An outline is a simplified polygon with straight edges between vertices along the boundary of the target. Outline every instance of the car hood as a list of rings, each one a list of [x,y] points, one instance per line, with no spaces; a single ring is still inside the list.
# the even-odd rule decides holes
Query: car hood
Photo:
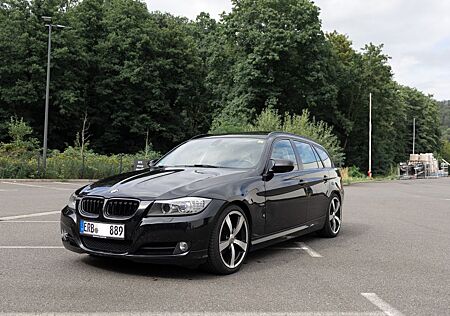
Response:
[[[125,173],[98,181],[83,188],[79,193],[80,196],[100,196],[108,198],[115,197],[121,197],[136,198],[142,200],[171,199],[191,195],[197,191],[202,190],[229,183],[243,177],[249,170],[222,168],[166,168],[153,170],[148,169],[140,171]]]

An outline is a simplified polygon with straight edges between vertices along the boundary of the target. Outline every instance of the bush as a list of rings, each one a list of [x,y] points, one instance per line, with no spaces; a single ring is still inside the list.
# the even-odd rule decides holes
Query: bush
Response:
[[[7,125],[8,135],[11,139],[11,143],[0,143],[0,157],[21,157],[25,156],[29,158],[37,153],[38,143],[36,139],[29,137],[33,131],[31,127],[22,119],[24,118],[19,119],[15,117],[11,117],[10,121]]]
[[[81,151],[79,136],[76,142],[78,146],[66,148],[64,152],[60,152],[56,150],[49,152],[47,159],[46,178],[63,179],[76,179],[80,178],[91,179],[97,179],[132,170],[135,159],[153,159],[158,157],[160,153],[154,152],[148,144],[145,151],[132,155],[100,155],[95,153],[91,150],[87,149],[87,142]],[[11,121],[8,125],[8,132],[12,141],[9,143],[0,143],[0,178],[41,178],[43,175],[39,172],[42,167],[42,162],[37,140],[29,137],[32,132],[31,128],[23,119],[11,118]]]
[[[360,170],[359,167],[355,166],[350,166],[348,169],[348,176],[354,178],[363,178],[365,177],[365,173],[364,175]]]
[[[37,157],[33,158],[29,158],[25,157],[22,159],[17,157],[13,157],[0,154],[0,178],[38,178],[38,161]]]
[[[139,154],[133,155],[100,155],[88,150],[85,154],[84,162],[78,150],[73,147],[68,147],[64,152],[54,151],[50,152],[47,161],[47,165],[46,178],[63,179],[76,179],[80,178],[89,179],[97,179],[133,170],[134,159],[141,159],[143,156]],[[42,176],[39,172],[39,164],[42,168],[42,161],[39,161],[37,152],[33,157],[11,157],[0,155],[0,178],[39,178]],[[154,159],[160,155],[155,152],[151,152],[147,158]]]
[[[100,155],[90,151],[86,151],[84,155],[84,163],[79,151],[72,147],[68,147],[63,153],[55,152],[47,159],[47,178],[59,178],[63,179],[74,178],[78,178],[97,179],[133,170],[134,160],[143,158],[139,155]],[[156,158],[158,154],[154,152],[150,155],[150,159]]]
[[[367,177],[359,170],[359,168],[355,166],[349,166],[351,167],[340,168],[340,173],[342,180],[344,184],[350,184],[356,182],[368,181],[371,179]]]

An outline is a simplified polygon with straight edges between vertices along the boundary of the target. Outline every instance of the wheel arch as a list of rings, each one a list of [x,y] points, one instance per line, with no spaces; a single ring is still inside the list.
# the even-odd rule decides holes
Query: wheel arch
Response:
[[[249,235],[251,239],[251,236],[252,228],[253,223],[251,215],[249,208],[246,204],[246,203],[240,200],[232,200],[234,201],[230,201],[225,204],[224,207],[225,208],[231,205],[236,205],[240,207],[244,212],[246,216],[249,223]]]
[[[333,194],[337,195],[337,196],[342,204],[343,197],[342,192],[340,190],[336,189],[335,189],[331,191],[330,198]]]

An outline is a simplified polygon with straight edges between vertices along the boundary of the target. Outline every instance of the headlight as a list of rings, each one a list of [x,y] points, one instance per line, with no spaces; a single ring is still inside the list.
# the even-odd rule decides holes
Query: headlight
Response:
[[[71,193],[73,194],[71,195],[67,204],[68,207],[74,210],[76,209],[76,201],[77,195],[75,193]]]
[[[174,215],[189,215],[198,213],[204,210],[210,202],[212,200],[210,199],[195,197],[186,197],[182,198],[170,200],[165,200],[155,201],[148,212],[146,216],[158,216],[165,215],[169,216]]]

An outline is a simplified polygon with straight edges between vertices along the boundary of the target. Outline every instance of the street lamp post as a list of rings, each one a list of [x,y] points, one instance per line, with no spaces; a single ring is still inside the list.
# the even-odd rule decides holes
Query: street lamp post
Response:
[[[372,176],[372,93],[369,93],[369,138],[368,163],[368,177],[371,178]]]
[[[52,28],[62,29],[66,27],[62,25],[55,25],[51,23],[52,18],[47,16],[41,16],[45,23],[46,22],[45,26],[48,27],[48,41],[47,64],[46,84],[45,107],[44,131],[43,148],[43,174],[45,177],[46,171],[47,150],[48,138],[48,126],[49,104],[49,96],[50,74],[51,50],[51,40]]]

